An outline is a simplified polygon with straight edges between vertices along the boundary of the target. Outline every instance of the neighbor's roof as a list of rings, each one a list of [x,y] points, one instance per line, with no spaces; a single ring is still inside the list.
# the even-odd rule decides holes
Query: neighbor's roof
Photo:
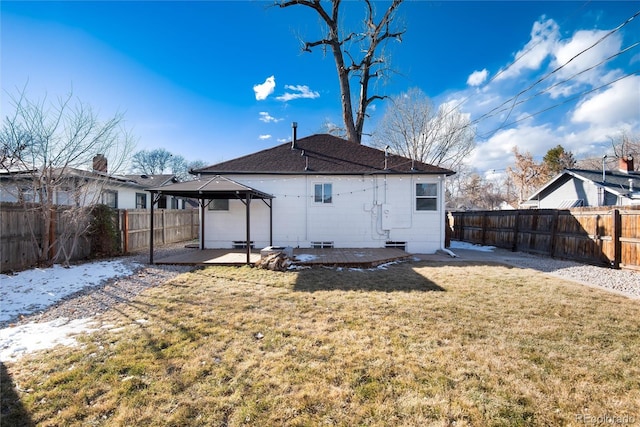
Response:
[[[50,172],[57,178],[71,179],[74,178],[98,180],[107,180],[110,184],[125,185],[141,187],[141,185],[125,176],[106,173],[98,171],[89,171],[68,166],[66,167],[60,167],[51,169]],[[26,180],[30,180],[44,173],[38,168],[32,169],[24,169],[13,171],[5,171],[5,173],[0,173],[0,178],[10,177],[18,180],[22,179]]]
[[[157,186],[165,185],[165,184],[178,182],[178,179],[172,174],[157,174],[153,175],[141,174],[136,175],[134,174],[130,174],[128,175],[124,175],[124,177],[138,184],[146,187]]]
[[[385,169],[385,152],[374,148],[352,142],[327,134],[318,134],[296,140],[295,150],[290,142],[268,149],[193,171],[191,173],[214,174],[253,174],[257,173],[272,174],[366,174],[379,173],[402,174],[417,173],[454,175],[454,171],[412,160],[401,156],[390,154],[387,158],[387,169]]]
[[[620,196],[633,197],[630,192],[629,179],[633,182],[634,194],[640,190],[640,174],[636,172],[629,173],[618,171],[605,171],[605,181],[602,180],[602,171],[577,169],[565,169],[559,174],[529,197],[528,200],[532,200],[540,196],[546,195],[555,189],[555,188],[573,177],[586,182],[591,182],[596,185],[603,187],[607,191]]]

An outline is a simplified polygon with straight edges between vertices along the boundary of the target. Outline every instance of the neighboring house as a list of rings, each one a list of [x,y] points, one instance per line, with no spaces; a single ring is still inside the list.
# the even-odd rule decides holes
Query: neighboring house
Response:
[[[150,175],[142,174],[140,175],[124,175],[123,177],[139,186],[135,196],[135,208],[140,209],[149,209],[151,201],[151,194],[146,191],[147,188],[154,187],[159,187],[178,182],[178,178],[172,174],[168,174]],[[161,209],[184,209],[188,206],[185,199],[171,196],[161,196],[157,202],[157,207]]]
[[[101,203],[116,209],[146,209],[150,207],[151,201],[151,194],[145,190],[152,185],[161,186],[178,181],[173,175],[131,175],[121,176],[107,173],[107,163],[104,156],[98,155],[94,157],[92,172],[70,167],[52,170],[51,175],[56,177],[52,197],[53,204],[62,205],[84,206],[97,203]],[[39,193],[33,186],[34,178],[42,175],[36,168],[34,170],[10,170],[0,171],[0,202],[38,202]],[[162,208],[184,209],[185,204],[183,200],[172,197],[164,197],[158,202]]]
[[[365,248],[399,247],[414,253],[432,253],[444,247],[445,227],[444,181],[453,171],[416,161],[325,134],[296,139],[294,130],[294,141],[195,171],[199,176],[198,180],[151,189],[152,193],[194,196],[201,201],[203,248],[231,248],[245,239],[245,229],[256,249],[270,245],[300,247]]]
[[[619,170],[605,172],[593,170],[566,169],[531,196],[523,205],[532,208],[548,208],[565,209],[583,206],[617,206],[640,205],[640,172],[633,172],[633,159],[630,155],[627,159],[619,159]]]

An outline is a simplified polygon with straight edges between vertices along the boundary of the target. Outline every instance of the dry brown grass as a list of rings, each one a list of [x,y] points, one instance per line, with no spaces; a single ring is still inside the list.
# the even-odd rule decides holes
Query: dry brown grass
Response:
[[[281,274],[258,269],[213,267],[183,275],[168,284],[148,290],[130,304],[119,306],[100,319],[119,328],[86,335],[81,348],[64,348],[27,358],[7,370],[20,385],[23,408],[36,425],[238,426],[242,425],[441,426],[510,426],[583,425],[579,416],[614,416],[640,422],[640,303],[615,295],[552,278],[533,271],[500,266],[459,263],[448,266],[423,262],[394,265],[387,270],[366,271],[315,269]]]

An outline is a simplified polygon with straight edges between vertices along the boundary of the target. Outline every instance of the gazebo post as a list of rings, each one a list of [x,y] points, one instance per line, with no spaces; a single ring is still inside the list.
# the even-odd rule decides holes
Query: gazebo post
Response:
[[[151,191],[151,198],[150,221],[150,239],[149,248],[150,246],[149,262],[152,266],[154,263],[154,254],[153,256],[154,250],[154,212],[155,198],[155,194]]]
[[[246,194],[246,204],[245,202],[246,208],[246,262],[248,266],[250,263],[251,246],[250,243],[250,210],[251,196],[248,191]]]
[[[269,206],[270,220],[270,246],[273,246],[273,220],[272,205],[273,201],[271,200],[270,199],[268,206]]]
[[[204,198],[199,199],[200,203],[199,202],[200,208],[200,239],[199,246],[200,250],[204,250],[204,243],[205,221],[205,207]]]

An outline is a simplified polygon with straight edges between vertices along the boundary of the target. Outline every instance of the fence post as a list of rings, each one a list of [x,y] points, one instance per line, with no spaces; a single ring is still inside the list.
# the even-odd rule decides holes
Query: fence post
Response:
[[[556,243],[557,226],[559,215],[559,211],[556,209],[554,212],[552,219],[551,230],[551,235],[550,246],[549,255],[553,258],[555,253]]]
[[[613,229],[612,233],[613,253],[613,260],[611,260],[611,267],[615,269],[619,269],[621,261],[621,234],[622,228],[620,211],[617,209],[612,210],[612,221]]]
[[[520,211],[516,209],[515,216],[515,220],[513,232],[512,251],[512,252],[516,252],[517,250],[517,246],[519,230],[519,221]]]
[[[487,221],[487,217],[488,217],[486,212],[483,212],[482,218],[482,222],[481,241],[481,245],[484,246],[486,242],[486,235]]]
[[[48,259],[55,262],[54,258],[56,254],[57,239],[56,238],[56,227],[57,223],[58,209],[54,206],[50,208],[49,229],[49,238]]]
[[[123,251],[126,255],[129,251],[129,227],[128,214],[128,210],[125,209],[122,213],[123,235]]]
[[[162,212],[162,242],[164,246],[166,243],[166,209],[163,209]]]

